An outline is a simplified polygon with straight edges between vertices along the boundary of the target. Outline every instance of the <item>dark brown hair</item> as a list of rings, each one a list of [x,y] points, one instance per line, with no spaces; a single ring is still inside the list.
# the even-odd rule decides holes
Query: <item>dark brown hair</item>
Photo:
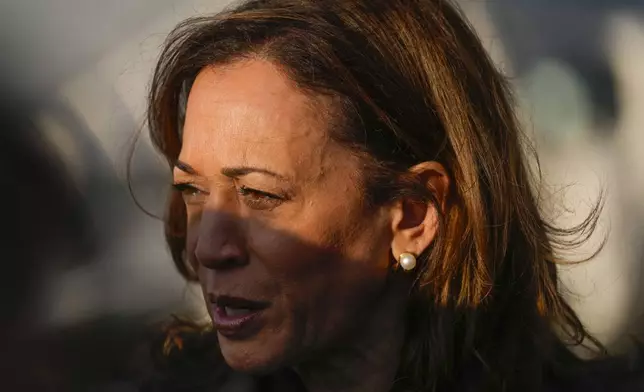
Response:
[[[547,222],[540,211],[537,193],[539,173],[530,170],[525,139],[517,122],[508,83],[495,67],[474,32],[454,6],[443,0],[250,0],[211,17],[194,18],[181,23],[168,37],[155,71],[150,93],[148,119],[152,141],[173,167],[181,147],[181,134],[187,94],[192,80],[203,67],[228,63],[247,58],[262,58],[276,63],[304,92],[330,97],[334,137],[365,158],[366,197],[375,207],[404,196],[434,201],[429,191],[404,175],[409,166],[425,161],[438,161],[448,170],[452,183],[436,240],[420,259],[422,267],[410,299],[407,339],[399,376],[406,389],[427,391],[450,390],[469,378],[475,378],[479,389],[541,391],[543,379],[559,371],[561,362],[577,363],[562,342],[577,344],[590,341],[602,352],[601,344],[591,337],[559,293],[556,264],[561,261],[556,251],[572,249],[587,239],[597,223],[600,203],[579,226],[562,230]],[[195,279],[184,257],[186,215],[180,195],[171,193],[166,221],[166,237],[179,271],[188,279]]]

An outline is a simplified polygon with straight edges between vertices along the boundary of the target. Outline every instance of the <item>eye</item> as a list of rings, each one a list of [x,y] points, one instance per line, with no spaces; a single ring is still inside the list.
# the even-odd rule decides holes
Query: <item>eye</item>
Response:
[[[265,210],[275,208],[285,200],[285,198],[274,194],[244,186],[240,186],[238,193],[242,196],[244,203],[253,209],[261,210]]]
[[[199,204],[204,202],[208,192],[200,189],[193,184],[189,183],[173,183],[173,188],[181,193],[185,203],[188,204]]]

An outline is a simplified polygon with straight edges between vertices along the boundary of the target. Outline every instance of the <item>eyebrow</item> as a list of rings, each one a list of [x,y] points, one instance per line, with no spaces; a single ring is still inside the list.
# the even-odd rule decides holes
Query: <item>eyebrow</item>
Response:
[[[242,177],[251,173],[259,173],[271,176],[284,181],[288,180],[287,177],[267,169],[254,167],[244,166],[239,167],[233,167],[223,168],[220,172],[224,175],[231,178],[235,178]],[[178,169],[188,174],[193,175],[199,175],[197,171],[190,165],[184,162],[177,160],[174,166]]]
[[[237,167],[223,168],[221,171],[222,174],[228,177],[235,178],[244,176],[251,173],[259,173],[271,176],[284,181],[288,180],[288,178],[280,174],[274,172],[270,170],[262,168],[242,166],[243,167]]]
[[[197,171],[190,165],[186,163],[179,160],[177,160],[174,166],[178,169],[188,174],[194,175],[198,175]]]

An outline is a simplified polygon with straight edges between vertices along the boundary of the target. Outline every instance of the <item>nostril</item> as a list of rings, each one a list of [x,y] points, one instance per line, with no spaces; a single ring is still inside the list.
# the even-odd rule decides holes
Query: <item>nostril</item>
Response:
[[[237,257],[229,257],[219,260],[216,264],[208,268],[223,269],[229,269],[237,267],[246,264]]]

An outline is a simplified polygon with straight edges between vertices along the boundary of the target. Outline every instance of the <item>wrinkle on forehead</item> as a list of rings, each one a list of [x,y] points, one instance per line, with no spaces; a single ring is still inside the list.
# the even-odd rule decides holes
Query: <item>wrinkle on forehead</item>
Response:
[[[264,60],[246,60],[233,66],[220,67],[214,66],[204,69],[196,79],[189,96],[184,135],[182,157],[194,165],[207,166],[206,160],[216,159],[220,166],[252,165],[267,166],[290,177],[313,182],[342,163],[338,161],[338,149],[345,149],[329,138],[329,113],[330,99],[322,96],[314,97],[302,91],[274,65]]]

